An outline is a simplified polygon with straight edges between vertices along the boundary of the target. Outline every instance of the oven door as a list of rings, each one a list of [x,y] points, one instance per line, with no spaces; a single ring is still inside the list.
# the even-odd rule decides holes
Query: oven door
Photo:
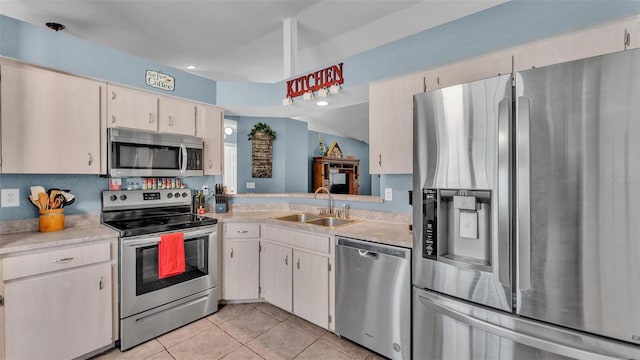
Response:
[[[171,302],[202,291],[216,287],[217,271],[216,261],[217,257],[217,237],[216,226],[206,226],[184,231],[185,265],[185,273],[161,279],[158,278],[158,247],[161,234],[151,234],[121,239],[120,252],[120,317],[124,318]]]

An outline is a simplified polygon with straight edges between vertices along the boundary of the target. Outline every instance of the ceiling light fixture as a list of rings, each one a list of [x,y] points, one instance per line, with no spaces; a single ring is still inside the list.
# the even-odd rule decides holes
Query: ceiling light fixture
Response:
[[[329,92],[332,94],[337,94],[341,92],[341,88],[340,84],[336,84],[338,83],[334,84],[329,88]]]
[[[317,91],[317,93],[318,97],[323,98],[327,97],[329,94],[329,90],[325,87],[324,87]]]
[[[65,25],[59,23],[53,22],[47,22],[45,25],[50,29],[54,30],[57,32],[61,30],[65,29]]]
[[[321,101],[317,101],[316,104],[317,106],[321,107],[329,105],[329,102],[325,100],[319,100]]]
[[[227,135],[231,135],[233,133],[233,129],[232,128],[228,126],[229,127],[225,127],[224,132]]]
[[[282,103],[284,106],[288,106],[293,104],[293,99],[290,97],[285,97],[282,102]]]
[[[195,70],[196,68],[196,66],[192,65],[188,65],[186,68],[186,69],[191,70]]]
[[[309,91],[303,94],[303,99],[309,101],[314,99],[315,97],[312,91]]]

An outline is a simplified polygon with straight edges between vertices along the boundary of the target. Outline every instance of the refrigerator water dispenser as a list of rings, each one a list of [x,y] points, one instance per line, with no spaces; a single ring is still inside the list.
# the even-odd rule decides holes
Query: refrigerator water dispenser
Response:
[[[425,248],[434,248],[432,256],[423,256],[423,257],[462,267],[471,268],[483,271],[492,271],[491,220],[491,190],[440,189],[425,190],[425,223],[430,231],[425,231],[424,238]]]

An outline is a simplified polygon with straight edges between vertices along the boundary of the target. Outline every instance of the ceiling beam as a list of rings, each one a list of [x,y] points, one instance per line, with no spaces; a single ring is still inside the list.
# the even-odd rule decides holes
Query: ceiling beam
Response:
[[[296,74],[298,46],[298,31],[297,20],[294,16],[283,20],[283,62],[284,66],[283,71],[284,79],[290,78]]]

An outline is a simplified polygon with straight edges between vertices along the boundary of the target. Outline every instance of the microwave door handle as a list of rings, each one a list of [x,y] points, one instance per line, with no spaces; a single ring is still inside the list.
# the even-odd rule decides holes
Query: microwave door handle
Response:
[[[180,162],[180,171],[182,174],[186,173],[187,163],[188,162],[187,155],[187,151],[185,143],[180,145],[181,153],[180,151],[182,161],[178,161]]]

